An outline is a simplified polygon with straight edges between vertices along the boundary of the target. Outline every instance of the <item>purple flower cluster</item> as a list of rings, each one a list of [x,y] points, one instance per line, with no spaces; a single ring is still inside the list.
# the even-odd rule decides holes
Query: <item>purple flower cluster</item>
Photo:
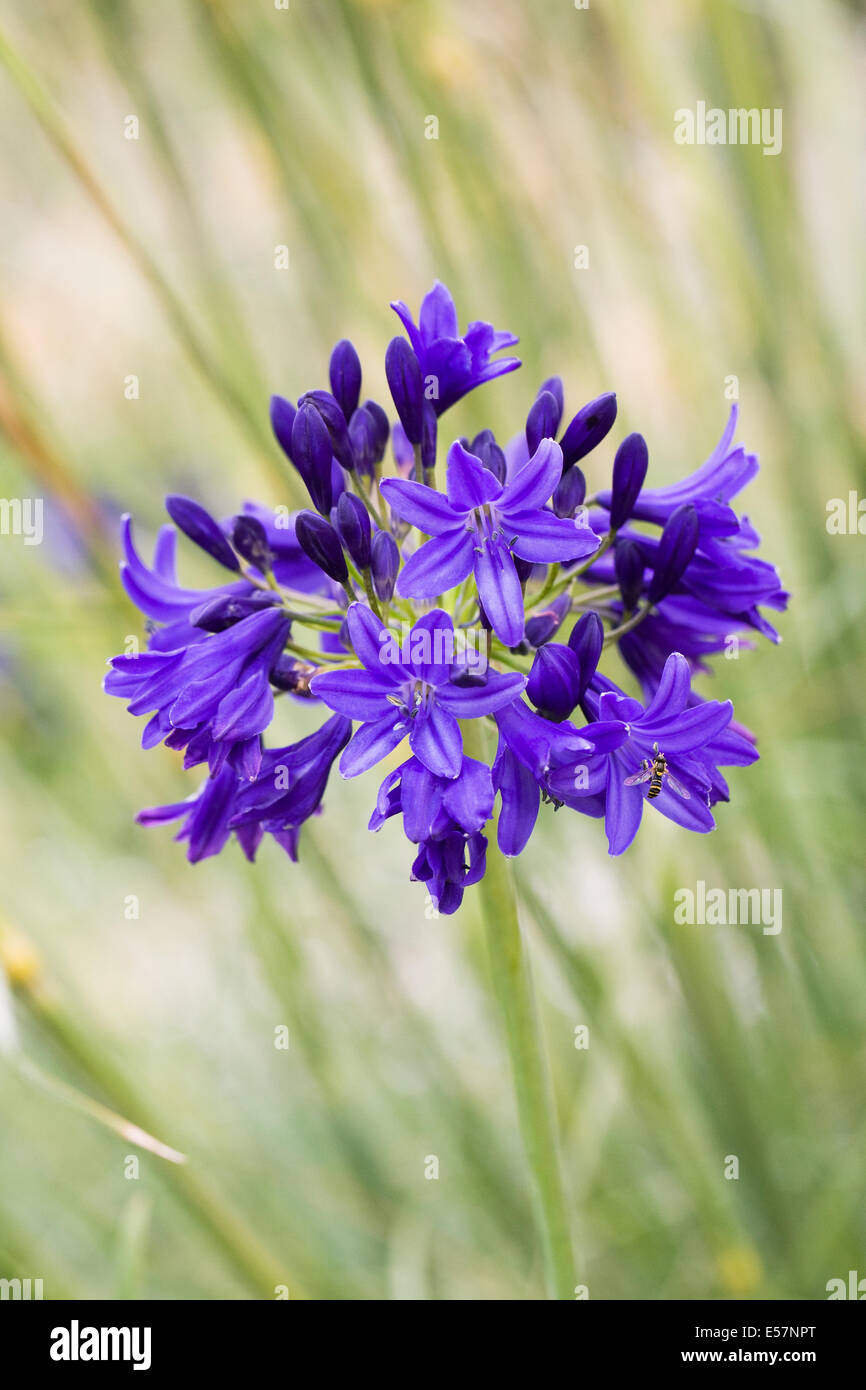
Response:
[[[711,458],[682,483],[648,488],[649,452],[642,435],[629,434],[614,451],[609,485],[590,495],[581,463],[606,440],[616,420],[616,397],[609,392],[583,406],[564,426],[563,386],[557,377],[542,384],[518,436],[501,448],[491,430],[449,444],[443,492],[436,478],[440,418],[469,391],[520,366],[518,359],[496,355],[518,340],[484,322],[472,322],[461,337],[453,299],[438,282],[423,301],[417,325],[402,301],[392,305],[408,333],[388,345],[384,365],[396,420],[374,399],[361,400],[362,366],[346,339],[333,349],[327,389],[308,390],[295,404],[274,396],[270,413],[276,439],[310,496],[313,509],[294,512],[251,504],[221,523],[190,498],[170,496],[151,566],[138,555],[129,520],[124,521],[122,583],[148,621],[148,649],[113,658],[104,689],[127,700],[130,713],[149,716],[142,742],[183,750],[184,767],[204,766],[207,775],[191,800],[142,811],[142,824],[179,820],[192,862],[218,853],[234,834],[251,861],[266,831],[295,859],[304,822],[320,811],[333,763],[347,779],[389,760],[370,821],[372,831],[397,816],[416,851],[410,874],[424,883],[439,911],[452,913],[485,870],[487,825],[495,815],[498,847],[509,856],[526,848],[544,802],[604,820],[610,854],[623,853],[637,834],[645,803],[689,830],[713,829],[712,807],[730,796],[721,768],[755,761],[754,736],[733,721],[731,703],[704,699],[691,685],[713,654],[738,648],[751,631],[779,640],[762,609],[783,610],[788,600],[773,566],[755,555],[761,538],[731,503],[759,469],[756,457],[735,443],[736,407]],[[212,588],[192,591],[177,583],[174,552],[178,529],[228,573]],[[319,728],[291,744],[265,745],[280,700],[324,711]],[[604,652],[617,651],[638,695],[627,693],[599,668]],[[390,435],[394,472],[384,477]]]

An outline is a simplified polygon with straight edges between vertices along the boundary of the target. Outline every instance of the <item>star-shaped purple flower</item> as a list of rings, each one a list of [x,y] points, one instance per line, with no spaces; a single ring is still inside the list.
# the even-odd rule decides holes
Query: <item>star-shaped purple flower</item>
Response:
[[[486,671],[483,684],[478,684],[478,674],[459,655],[452,620],[443,610],[432,610],[416,622],[402,646],[367,607],[357,602],[347,610],[348,635],[362,668],[319,673],[311,681],[311,691],[334,711],[363,722],[341,757],[340,772],[349,778],[369,769],[407,737],[413,754],[431,772],[449,779],[459,777],[462,766],[462,740],[458,720],[491,714],[518,696],[526,685],[525,676]]]
[[[380,485],[393,512],[432,537],[408,559],[398,579],[397,593],[422,599],[450,591],[473,571],[484,610],[497,637],[509,647],[521,642],[524,631],[523,593],[513,557],[536,563],[575,561],[593,554],[600,540],[582,519],[560,519],[544,506],[562,476],[562,452],[555,440],[543,439],[529,461],[504,485],[457,441],[449,451],[445,496],[422,484],[393,478]]]
[[[437,416],[477,386],[521,367],[520,359],[510,357],[492,361],[490,355],[518,343],[518,337],[508,332],[495,330],[491,324],[481,321],[471,322],[463,336],[459,334],[457,311],[451,294],[441,282],[437,281],[422,303],[417,327],[409,308],[401,301],[393,301],[391,306],[401,319],[419,363],[425,383],[432,379],[437,390],[430,400]]]
[[[692,831],[707,832],[716,826],[709,807],[728,793],[717,765],[746,765],[758,759],[757,751],[749,741],[729,728],[734,710],[730,701],[692,703],[689,662],[678,652],[669,655],[655,694],[646,708],[608,682],[587,696],[598,719],[580,729],[580,735],[591,743],[596,751],[563,765],[548,775],[548,786],[553,795],[575,809],[604,815],[610,854],[620,854],[631,845],[639,827],[648,785],[634,780],[644,762],[651,763],[657,748],[663,755],[679,789],[672,790],[666,777],[651,804],[674,822]]]

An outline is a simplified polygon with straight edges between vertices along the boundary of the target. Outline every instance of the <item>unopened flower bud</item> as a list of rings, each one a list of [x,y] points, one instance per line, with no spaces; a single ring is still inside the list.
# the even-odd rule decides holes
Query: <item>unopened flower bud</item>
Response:
[[[671,514],[662,532],[655,561],[654,572],[648,591],[649,602],[653,604],[660,602],[679,582],[693,558],[699,538],[700,524],[696,508],[692,503],[684,503]]]
[[[373,538],[371,554],[371,571],[373,586],[377,596],[383,602],[389,602],[393,595],[396,579],[400,564],[400,554],[396,543],[390,533],[380,530]]]
[[[333,395],[339,405],[346,421],[350,420],[359,403],[362,373],[360,360],[353,344],[345,339],[337,343],[331,355],[329,367],[329,379]]]
[[[644,570],[644,562],[639,548],[634,542],[627,540],[618,540],[614,552],[614,563],[616,579],[619,585],[625,612],[631,613],[636,607],[642,591]]]
[[[569,594],[561,594],[552,600],[546,608],[528,618],[525,627],[525,637],[532,647],[538,648],[547,642],[555,635],[570,607],[571,599]]]
[[[369,516],[361,499],[353,494],[344,491],[338,502],[334,512],[334,521],[340,540],[354,563],[362,572],[370,567],[371,560],[371,528]]]
[[[291,457],[303,479],[314,505],[323,516],[327,516],[331,509],[333,493],[332,482],[332,466],[333,450],[330,436],[320,413],[312,402],[304,400],[300,404],[293,422],[291,440]]]
[[[240,514],[234,518],[232,533],[232,542],[236,551],[250,564],[263,571],[270,569],[273,562],[273,554],[268,544],[265,528],[257,518],[248,514]]]
[[[526,690],[530,700],[544,716],[556,722],[561,722],[571,714],[579,699],[581,675],[578,659],[570,647],[555,643],[549,643],[538,648],[535,654],[528,679]]]
[[[493,474],[499,482],[504,484],[507,472],[505,454],[496,441],[493,431],[486,429],[477,434],[467,449],[484,464],[485,468]]]
[[[613,425],[617,411],[616,393],[605,393],[583,407],[572,419],[561,440],[564,472],[583,458],[603,440]]]
[[[640,433],[632,433],[624,439],[617,450],[613,467],[610,508],[610,525],[613,530],[620,529],[630,517],[638,498],[646,476],[648,465],[648,452],[646,442]]]
[[[395,337],[389,344],[385,358],[385,367],[388,384],[398,415],[410,443],[414,445],[421,443],[423,428],[424,402],[423,380],[419,362],[409,343],[403,337]]]
[[[576,464],[564,472],[561,480],[554,491],[552,498],[553,510],[558,517],[565,518],[570,518],[574,516],[578,508],[583,504],[586,494],[586,479],[582,471]]]
[[[165,498],[166,509],[174,522],[192,541],[228,569],[236,571],[240,568],[238,559],[216,520],[199,503],[180,495],[171,495]]]
[[[272,395],[270,402],[270,417],[272,429],[277,440],[287,457],[291,460],[291,442],[292,428],[297,408],[289,400],[278,395]]]
[[[603,645],[604,631],[602,622],[595,612],[590,611],[586,613],[576,622],[568,639],[568,645],[578,659],[580,675],[578,700],[582,698],[597,668]]]
[[[561,408],[552,392],[542,389],[531,407],[526,422],[525,432],[528,450],[531,458],[543,438],[555,438],[560,422]]]
[[[311,403],[320,414],[331,441],[332,454],[344,468],[350,471],[354,468],[354,461],[346,418],[335,397],[329,392],[322,390],[314,390],[305,393],[299,400],[299,408],[304,404]]]
[[[329,521],[311,511],[301,511],[295,520],[295,532],[298,542],[305,553],[325,574],[337,583],[344,584],[348,581],[348,570],[339,537]]]

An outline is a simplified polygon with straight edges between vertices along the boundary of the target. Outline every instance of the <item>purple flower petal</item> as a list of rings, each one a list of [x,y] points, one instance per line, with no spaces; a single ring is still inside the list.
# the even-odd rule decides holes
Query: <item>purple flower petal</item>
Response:
[[[446,497],[422,483],[401,479],[387,479],[380,484],[380,490],[394,514],[409,523],[416,526],[427,535],[434,536],[445,534],[462,524],[462,513],[454,508]]]
[[[467,833],[479,831],[493,813],[494,788],[490,769],[482,762],[463,756],[460,775],[445,788],[442,800],[444,808]]]
[[[438,686],[437,700],[459,718],[481,717],[501,709],[520,696],[526,685],[526,677],[518,673],[500,673],[490,671],[485,684],[463,686],[452,683]]]
[[[475,553],[475,537],[461,527],[446,534],[436,536],[424,544],[408,560],[398,577],[397,592],[404,597],[430,598],[449,591],[464,580],[472,570]]]
[[[405,721],[401,720],[396,709],[392,709],[389,713],[380,719],[363,725],[354,735],[342,755],[339,766],[341,775],[347,779],[356,776],[372,767],[395,748],[405,738],[408,731]]]
[[[542,511],[509,514],[504,520],[504,526],[509,537],[514,554],[528,561],[539,563],[557,563],[586,558],[594,553],[600,544],[599,537],[587,526],[571,519],[558,518],[552,512]]]
[[[430,705],[426,714],[419,714],[411,725],[409,740],[413,753],[429,770],[440,776],[451,778],[457,777],[460,773],[462,756],[462,738],[457,720],[449,711],[434,700]]]
[[[485,612],[496,635],[508,647],[516,646],[522,639],[524,630],[523,594],[512,556],[506,547],[496,542],[489,542],[474,554],[474,570],[479,593]]]
[[[520,854],[528,842],[537,819],[540,802],[540,788],[531,771],[519,761],[502,740],[494,769],[496,785],[501,797],[501,806],[497,828],[497,839],[500,850],[506,855],[513,856]]]
[[[349,636],[354,652],[367,670],[377,675],[390,679],[392,683],[401,678],[399,645],[394,637],[384,626],[381,620],[364,604],[356,603],[350,606],[347,615],[347,624]]]
[[[456,647],[453,622],[449,614],[440,609],[436,609],[424,615],[416,621],[406,642],[403,656],[412,675],[429,684],[437,686],[447,682],[456,653]]]
[[[562,475],[562,451],[554,439],[543,438],[531,458],[507,484],[500,500],[498,510],[508,515],[539,509],[549,500]]]
[[[423,299],[419,315],[419,324],[421,335],[425,343],[430,343],[439,338],[457,339],[458,335],[458,316],[453,298],[444,284],[437,280],[432,288]]]
[[[678,652],[673,652],[667,659],[654,696],[646,709],[643,718],[649,725],[659,718],[665,718],[681,713],[686,707],[691,687],[691,675],[689,665],[685,657]]]
[[[413,757],[402,767],[401,774],[400,802],[403,815],[403,831],[411,842],[419,843],[430,836],[432,824],[440,809],[443,795],[443,781],[427,768],[417,757]]]
[[[495,475],[474,455],[469,453],[459,441],[453,444],[448,452],[447,473],[447,490],[448,500],[456,514],[465,514],[501,497],[502,487]]]
[[[218,741],[241,741],[250,739],[264,730],[273,719],[274,701],[266,670],[259,670],[221,700],[211,725],[211,737]]]
[[[625,786],[625,779],[630,773],[629,765],[614,754],[609,762],[607,791],[605,809],[605,827],[611,856],[621,854],[629,847],[636,835],[641,821],[643,805],[643,792],[641,785]]]
[[[314,676],[310,684],[311,693],[321,700],[332,710],[349,718],[362,721],[377,721],[389,715],[396,720],[397,710],[388,697],[395,691],[394,680],[383,674],[367,670],[354,669],[321,673]],[[400,671],[400,667],[395,667],[395,671]]]
[[[729,701],[724,702],[709,701],[687,710],[669,720],[659,720],[650,726],[640,723],[640,737],[656,741],[663,752],[686,751],[700,747],[728,726],[733,715],[733,704]]]

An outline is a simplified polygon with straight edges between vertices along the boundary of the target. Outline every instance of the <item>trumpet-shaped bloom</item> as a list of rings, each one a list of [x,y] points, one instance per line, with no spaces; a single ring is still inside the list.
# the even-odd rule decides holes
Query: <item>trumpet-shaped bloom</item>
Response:
[[[730,701],[691,703],[690,669],[684,657],[676,652],[669,656],[654,695],[645,708],[612,686],[589,697],[597,718],[581,729],[581,736],[591,744],[594,751],[552,771],[547,782],[554,796],[579,810],[581,798],[604,797],[605,826],[611,855],[621,854],[632,842],[640,825],[647,785],[628,781],[639,773],[644,762],[652,762],[657,748],[665,757],[670,772],[687,795],[674,791],[666,780],[651,805],[682,826],[702,833],[713,829],[715,823],[709,807],[719,786],[718,764],[745,764],[756,760],[757,752],[747,740],[728,731],[734,710]]]
[[[514,557],[545,564],[584,559],[598,549],[599,539],[584,521],[559,518],[545,507],[562,474],[562,452],[554,440],[544,439],[528,462],[505,485],[459,442],[453,445],[448,456],[446,496],[413,481],[391,479],[380,487],[394,513],[432,537],[408,559],[397,581],[397,593],[413,598],[429,598],[453,589],[474,572],[480,601],[494,632],[506,645],[515,646],[522,640],[525,626],[523,592]]]
[[[511,333],[495,330],[491,324],[481,321],[471,322],[464,335],[460,336],[456,308],[451,294],[441,282],[437,281],[422,303],[417,327],[409,308],[401,301],[394,301],[391,305],[403,324],[420,366],[422,378],[434,386],[431,402],[438,416],[475,387],[518,368],[521,364],[518,358],[509,357],[493,360],[493,354],[516,344],[519,339]]]
[[[452,620],[443,610],[433,610],[417,621],[402,646],[366,606],[353,604],[347,616],[348,635],[361,667],[318,674],[311,681],[311,691],[334,711],[361,721],[361,726],[342,756],[339,769],[346,778],[365,772],[406,738],[415,756],[431,772],[447,778],[458,778],[462,762],[462,740],[458,720],[491,714],[521,693],[527,680],[518,673],[502,674],[489,670],[480,680],[459,654]]]

